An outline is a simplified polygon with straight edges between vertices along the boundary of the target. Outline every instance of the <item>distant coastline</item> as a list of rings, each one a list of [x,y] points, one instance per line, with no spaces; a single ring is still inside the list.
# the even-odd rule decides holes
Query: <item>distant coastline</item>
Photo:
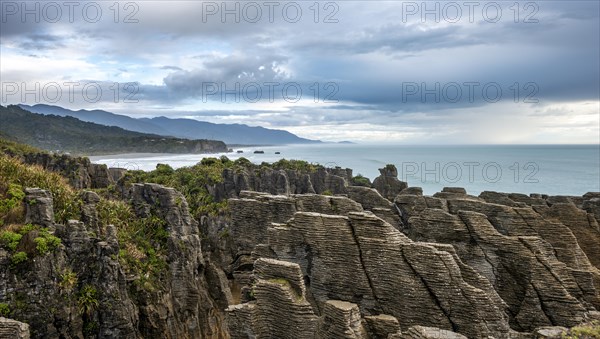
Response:
[[[590,191],[600,191],[600,145],[438,145],[405,145],[321,144],[317,145],[287,145],[234,148],[232,153],[200,154],[158,154],[154,153],[101,156],[90,156],[91,161],[112,166],[119,165],[144,170],[153,170],[158,163],[166,163],[175,168],[194,165],[203,158],[225,156],[233,160],[243,157],[257,164],[264,162],[271,163],[283,159],[301,160],[330,167],[352,168],[355,175],[360,174],[372,180],[379,175],[378,169],[387,164],[394,164],[398,169],[400,179],[408,182],[410,186],[421,186],[426,194],[433,194],[448,186],[461,186],[466,188],[469,193],[476,194],[487,190],[522,193],[545,193],[559,195],[580,195]],[[455,179],[455,169],[461,169],[460,178]],[[254,154],[254,150],[263,150],[266,154]],[[496,178],[495,169],[499,169],[503,172]],[[469,175],[469,169],[473,169],[472,181]],[[485,167],[488,173],[481,173]],[[433,174],[437,169],[438,177]],[[244,153],[236,153],[240,149]]]

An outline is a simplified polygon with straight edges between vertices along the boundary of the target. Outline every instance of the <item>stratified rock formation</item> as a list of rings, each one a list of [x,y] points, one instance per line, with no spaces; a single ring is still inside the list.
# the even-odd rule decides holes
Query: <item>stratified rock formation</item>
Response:
[[[0,316],[0,338],[25,339],[30,339],[29,327],[27,324],[10,319],[5,318]]]
[[[223,173],[223,182],[209,187],[209,191],[213,192],[217,200],[238,197],[242,191],[253,191],[284,195],[295,194],[305,194],[314,193],[321,194],[327,192],[334,194],[345,194],[348,182],[352,176],[352,169],[332,168],[334,169],[319,167],[310,170],[282,169],[262,168],[264,169],[254,171],[249,169],[238,170],[226,169]]]
[[[10,254],[0,248],[0,300],[11,306],[11,315],[30,326],[32,337],[69,338],[93,337],[112,338],[197,338],[228,338],[222,312],[232,301],[226,278],[222,271],[205,260],[202,253],[197,222],[190,217],[185,198],[175,190],[154,184],[141,184],[132,186],[127,196],[139,218],[151,216],[165,221],[166,241],[168,252],[166,272],[156,288],[147,288],[134,284],[133,277],[126,276],[118,259],[121,248],[115,227],[105,224],[100,235],[94,217],[95,192],[87,192],[84,199],[87,203],[82,210],[87,224],[73,219],[66,225],[54,224],[51,193],[38,189],[27,189],[27,221],[35,225],[44,226],[62,242],[51,254],[39,255],[34,245],[27,245],[28,241],[33,242],[33,231],[27,234],[30,240],[22,240],[16,250],[27,252],[30,259],[26,265],[11,263]],[[3,321],[0,325],[0,333],[8,331],[9,325]],[[73,288],[83,288],[70,298]],[[21,327],[11,325],[15,330]]]
[[[400,192],[408,187],[408,184],[399,180],[397,168],[393,165],[386,165],[383,169],[379,169],[381,175],[375,179],[373,183],[373,186],[381,195],[389,200],[393,200]]]
[[[209,285],[218,286],[222,284],[222,275],[212,272],[214,268],[210,269],[207,275],[206,264],[202,253],[197,222],[190,215],[185,197],[173,189],[154,184],[136,184],[131,188],[129,195],[136,213],[140,217],[149,217],[154,210],[156,216],[166,221],[165,227],[169,234],[167,241],[169,278],[166,282],[167,289],[146,296],[148,304],[139,308],[140,322],[139,327],[144,337],[171,337],[175,338],[191,336],[216,337],[224,336],[218,310],[217,301],[212,298],[209,292]]]
[[[428,244],[415,243],[383,220],[368,212],[351,212],[346,216],[305,212],[296,212],[292,220],[286,224],[275,224],[268,229],[269,252],[276,258],[295,262],[302,270],[302,274],[309,283],[307,294],[315,310],[334,312],[336,308],[331,305],[331,299],[355,303],[364,315],[388,314],[396,318],[401,327],[408,328],[414,325],[423,325],[461,331],[472,337],[485,337],[491,335],[508,337],[509,329],[507,316],[503,312],[505,305],[474,271],[467,272],[476,276],[468,281],[462,277],[460,264],[451,253],[439,250]],[[349,319],[355,316],[349,314],[342,317],[346,325],[352,323]],[[485,286],[473,286],[469,283],[478,283]],[[484,287],[490,294],[486,293],[478,287]]]
[[[311,311],[320,319],[313,336],[358,338],[367,337],[428,338],[442,337],[507,338],[544,327],[560,326],[571,327],[590,319],[600,307],[598,290],[599,272],[589,259],[598,246],[583,250],[573,229],[587,232],[587,243],[600,245],[593,204],[598,201],[590,194],[580,198],[541,198],[522,196],[515,198],[499,193],[485,192],[479,197],[468,196],[464,189],[449,188],[431,197],[423,196],[421,190],[414,188],[403,189],[392,203],[369,188],[348,186],[348,198],[307,195],[278,196],[240,192],[243,198],[230,200],[232,212],[230,258],[238,258],[229,269],[235,279],[251,296],[246,303],[230,307],[229,328],[242,339],[257,335],[251,324],[256,323],[256,311],[268,306],[256,296],[257,288],[265,288],[253,260],[278,260],[280,264],[293,263],[302,271],[305,293],[298,294],[311,305]],[[288,321],[297,315],[278,308]],[[280,279],[291,281],[291,277],[286,275]],[[295,273],[293,281],[300,281]],[[583,209],[584,203],[591,212]]]
[[[451,244],[460,259],[488,280],[508,306],[511,328],[521,331],[532,331],[535,327],[559,325],[567,327],[574,326],[584,320],[589,312],[599,308],[598,290],[600,278],[599,271],[590,261],[599,244],[597,223],[593,215],[577,208],[574,203],[564,202],[552,204],[550,199],[533,198],[485,192],[479,197],[469,196],[462,192],[441,192],[431,198],[403,193],[396,198],[396,204],[402,212],[405,223],[403,228],[408,236],[416,240]],[[587,250],[593,255],[586,255],[573,231],[575,227],[586,231],[588,238],[583,243],[591,244],[595,241],[596,246]],[[569,211],[561,221],[559,214],[550,214],[552,210]]]
[[[56,207],[65,203],[43,189],[23,188],[23,219],[28,225],[9,226],[28,228],[22,237],[9,234],[0,239],[0,311],[11,319],[0,318],[0,336],[46,338],[318,338],[381,339],[402,338],[555,338],[571,327],[600,319],[600,193],[589,193],[579,197],[512,194],[485,192],[473,197],[461,188],[447,188],[432,196],[424,196],[422,190],[399,181],[395,167],[387,165],[371,185],[348,169],[316,167],[294,168],[219,167],[223,180],[203,180],[200,188],[207,192],[200,204],[228,200],[227,212],[196,214],[194,219],[188,207],[196,198],[158,184],[127,182],[125,171],[102,168],[91,176],[82,175],[82,167],[75,166],[73,186],[88,189],[77,191],[80,218],[60,224],[55,222]],[[64,173],[70,161],[53,159],[31,161]],[[54,241],[52,251],[40,245],[42,238]],[[92,190],[116,182],[114,190]],[[127,220],[110,218],[112,214],[127,216]],[[350,184],[359,179],[361,187]]]
[[[110,172],[106,165],[92,164],[88,158],[73,157],[66,155],[59,155],[44,153],[32,153],[22,156],[23,163],[40,166],[47,170],[60,173],[66,178],[73,187],[78,189],[93,188],[105,188],[116,182]]]

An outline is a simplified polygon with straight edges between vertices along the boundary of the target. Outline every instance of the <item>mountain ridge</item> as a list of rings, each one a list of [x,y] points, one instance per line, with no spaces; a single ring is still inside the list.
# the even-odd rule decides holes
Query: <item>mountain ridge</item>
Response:
[[[114,126],[136,132],[154,134],[173,137],[191,139],[217,139],[229,144],[275,145],[290,144],[322,143],[321,141],[302,138],[286,130],[271,129],[259,126],[249,126],[245,124],[219,124],[192,119],[180,118],[169,118],[164,116],[149,118],[135,118],[102,110],[80,110],[76,111],[57,106],[42,104],[38,104],[31,106],[22,104],[18,107],[40,114],[52,114],[62,116],[71,116],[81,120],[107,126]]]
[[[0,134],[15,141],[51,151],[69,152],[88,155],[99,154],[130,153],[140,153],[144,152],[153,153],[204,153],[227,152],[228,148],[224,142],[215,140],[192,140],[169,137],[126,130],[115,126],[108,126],[82,121],[72,116],[47,115],[30,112],[18,106],[10,105],[6,107],[0,105]]]

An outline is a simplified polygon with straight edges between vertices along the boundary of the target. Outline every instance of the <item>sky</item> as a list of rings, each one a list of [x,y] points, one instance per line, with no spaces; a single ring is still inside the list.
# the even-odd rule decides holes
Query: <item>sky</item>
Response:
[[[277,1],[134,1],[0,2],[0,104],[50,104],[72,109],[101,109],[134,117],[190,118],[218,123],[239,123],[287,130],[302,137],[330,141],[347,140],[366,143],[439,144],[600,144],[600,1],[320,1],[281,2]]]

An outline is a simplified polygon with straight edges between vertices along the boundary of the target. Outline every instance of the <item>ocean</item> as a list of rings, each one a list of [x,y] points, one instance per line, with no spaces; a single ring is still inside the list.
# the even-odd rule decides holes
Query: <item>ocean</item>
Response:
[[[591,191],[600,191],[600,145],[488,145],[464,146],[448,145],[438,146],[335,144],[320,144],[318,145],[296,145],[235,148],[233,153],[204,155],[192,154],[126,154],[89,157],[92,162],[131,169],[148,170],[154,169],[158,163],[165,163],[175,168],[192,165],[200,161],[204,156],[215,157],[225,155],[233,160],[243,156],[254,163],[273,162],[282,158],[302,160],[330,167],[339,166],[345,168],[352,168],[354,175],[360,174],[372,180],[379,175],[378,169],[388,164],[397,166],[399,179],[408,182],[409,186],[418,186],[423,188],[424,193],[429,195],[440,191],[444,187],[465,187],[468,193],[476,195],[483,191],[489,191],[523,193],[542,193],[554,195],[581,195]],[[254,154],[254,150],[262,150],[265,154]],[[245,153],[237,153],[238,149]]]

